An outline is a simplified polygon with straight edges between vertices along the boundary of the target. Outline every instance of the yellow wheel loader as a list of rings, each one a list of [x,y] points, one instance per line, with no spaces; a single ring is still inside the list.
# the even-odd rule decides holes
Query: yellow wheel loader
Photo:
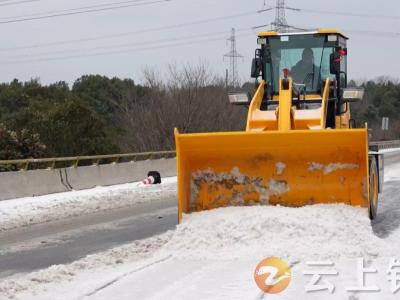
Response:
[[[229,206],[268,205],[278,205],[294,207],[323,203],[343,203],[367,208],[371,219],[376,217],[378,194],[382,191],[383,173],[383,158],[379,153],[370,151],[368,145],[368,129],[366,124],[357,129],[355,122],[350,116],[350,103],[361,100],[364,90],[347,87],[347,37],[335,30],[319,30],[312,32],[285,33],[263,32],[258,34],[258,44],[252,64],[251,72],[258,86],[252,99],[245,93],[229,95],[230,103],[249,105],[246,129],[241,132],[229,132],[181,134],[175,129],[177,161],[179,222],[183,213],[187,213]]]

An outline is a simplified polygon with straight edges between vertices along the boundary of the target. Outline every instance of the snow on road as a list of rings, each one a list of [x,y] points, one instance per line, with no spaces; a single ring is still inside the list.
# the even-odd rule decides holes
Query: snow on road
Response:
[[[400,181],[400,172],[398,171],[400,167],[400,162],[396,164],[395,164],[390,168],[386,168],[385,171],[384,175],[386,183],[388,181]]]
[[[400,148],[387,148],[389,149],[385,149],[379,150],[379,153],[383,153],[383,154],[387,153],[391,153],[400,152]]]
[[[317,205],[303,208],[269,207],[233,207],[198,213],[187,216],[176,231],[167,233],[154,238],[141,241],[78,261],[66,266],[57,266],[16,279],[6,281],[0,284],[0,293],[8,297],[13,296],[17,299],[194,299],[256,299],[259,293],[252,278],[252,272],[259,261],[265,257],[274,256],[282,257],[293,266],[294,278],[291,288],[280,298],[270,299],[297,299],[307,278],[302,278],[300,271],[306,269],[304,263],[311,260],[328,260],[334,262],[351,284],[356,271],[356,258],[361,257],[375,261],[376,265],[382,272],[386,271],[385,259],[397,255],[400,244],[390,243],[374,235],[364,209],[342,205]],[[344,288],[334,294],[343,300]],[[315,299],[304,294],[302,299]]]
[[[389,213],[399,209],[400,197],[400,162],[386,168],[386,180],[389,187],[381,199],[384,203],[378,229],[372,227],[365,209],[341,205],[318,205],[296,208],[273,206],[231,207],[187,215],[175,231],[113,249],[104,253],[92,255],[68,265],[55,266],[41,271],[14,278],[10,278],[0,283],[0,299],[52,299],[88,299],[92,300],[127,299],[175,300],[198,299],[347,299],[351,300],[378,299],[399,299],[400,291],[393,293],[387,275],[391,258],[400,259],[400,224],[396,221],[385,222],[385,218],[394,218],[398,215]],[[270,256],[279,256],[291,265],[293,276],[288,289],[279,294],[264,296],[254,283],[253,272],[259,261]],[[332,292],[325,290],[308,293],[305,289],[312,277],[302,273],[314,268],[308,265],[310,261],[324,261],[332,264],[317,269],[333,269],[339,273],[334,276],[324,276],[317,284],[331,283],[335,288]],[[349,291],[353,285],[357,288],[360,281],[357,265],[361,257],[367,266],[377,271],[365,274],[365,287],[380,288],[376,292]],[[375,230],[386,233],[383,238]]]
[[[163,184],[159,185],[144,185],[140,183],[133,183],[83,190],[52,194],[48,195],[0,201],[0,231],[8,230],[35,224],[37,224],[104,211],[125,207],[161,198],[172,197],[176,196],[176,177],[172,177],[163,179]]]
[[[116,248],[97,254],[90,255],[84,258],[67,265],[56,265],[40,271],[25,275],[21,277],[15,276],[0,282],[0,299],[27,299],[31,297],[38,299],[62,299],[65,297],[73,297],[75,294],[80,295],[87,288],[93,289],[104,282],[101,275],[113,276],[117,276],[126,269],[132,266],[135,262],[147,259],[153,255],[156,250],[161,248],[167,241],[172,232],[167,232],[161,236],[157,236],[140,241],[136,241],[127,245]],[[67,286],[67,290],[59,294],[56,292],[46,296],[40,294],[53,286],[58,288]],[[74,287],[71,289],[71,282]],[[83,287],[78,283],[83,283]]]
[[[391,252],[383,241],[372,234],[370,222],[366,215],[365,209],[343,205],[316,205],[300,208],[292,208],[273,206],[233,207],[223,208],[197,213],[186,217],[183,222],[177,229],[171,241],[162,250],[179,258],[226,259],[232,260],[241,258],[245,255],[249,257],[259,257],[277,255],[292,260],[308,258],[317,256],[323,259],[329,259],[344,256],[377,256]],[[320,247],[328,244],[332,245],[329,247]]]

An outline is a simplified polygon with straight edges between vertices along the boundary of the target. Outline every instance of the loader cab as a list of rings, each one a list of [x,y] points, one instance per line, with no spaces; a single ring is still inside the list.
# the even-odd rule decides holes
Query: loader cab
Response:
[[[313,32],[287,33],[263,32],[258,35],[258,43],[262,48],[256,50],[255,64],[259,67],[259,74],[253,73],[253,77],[261,76],[268,84],[268,94],[271,98],[279,93],[279,79],[283,77],[286,69],[292,78],[295,85],[299,87],[304,87],[305,93],[309,95],[316,94],[320,94],[323,87],[324,80],[328,78],[339,83],[342,88],[347,86],[347,52],[346,43],[347,37],[333,30],[322,30]]]
[[[279,93],[279,79],[287,75],[293,79],[294,86],[300,89],[307,95],[321,95],[324,81],[328,78],[335,82],[338,87],[343,88],[347,87],[347,50],[346,43],[347,37],[334,30],[321,30],[313,32],[287,33],[263,32],[258,35],[258,44],[262,47],[256,51],[255,63],[259,65],[259,74],[267,83],[267,91],[266,96],[271,99]]]
[[[335,30],[318,30],[320,31],[291,33],[263,32],[258,35],[258,43],[261,47],[256,50],[252,66],[252,77],[261,77],[266,82],[262,108],[274,110],[278,104],[280,79],[288,77],[292,79],[294,92],[293,99],[294,104],[298,104],[302,98],[307,105],[302,106],[313,108],[320,106],[325,83],[328,78],[332,82],[329,93],[327,120],[328,127],[335,128],[338,122],[335,116],[340,116],[348,111],[348,104],[343,99],[343,92],[347,85],[347,37]]]

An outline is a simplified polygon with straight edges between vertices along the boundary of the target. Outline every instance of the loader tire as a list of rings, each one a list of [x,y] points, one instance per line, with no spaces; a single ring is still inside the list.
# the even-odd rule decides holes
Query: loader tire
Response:
[[[372,220],[376,218],[378,205],[378,172],[375,158],[373,157],[372,156],[369,160],[369,218]]]

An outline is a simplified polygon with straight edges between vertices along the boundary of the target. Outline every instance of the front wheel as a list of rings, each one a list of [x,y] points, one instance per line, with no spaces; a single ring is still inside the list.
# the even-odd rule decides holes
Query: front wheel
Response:
[[[375,219],[377,214],[378,200],[378,172],[375,158],[371,157],[369,161],[369,216],[371,220]]]

